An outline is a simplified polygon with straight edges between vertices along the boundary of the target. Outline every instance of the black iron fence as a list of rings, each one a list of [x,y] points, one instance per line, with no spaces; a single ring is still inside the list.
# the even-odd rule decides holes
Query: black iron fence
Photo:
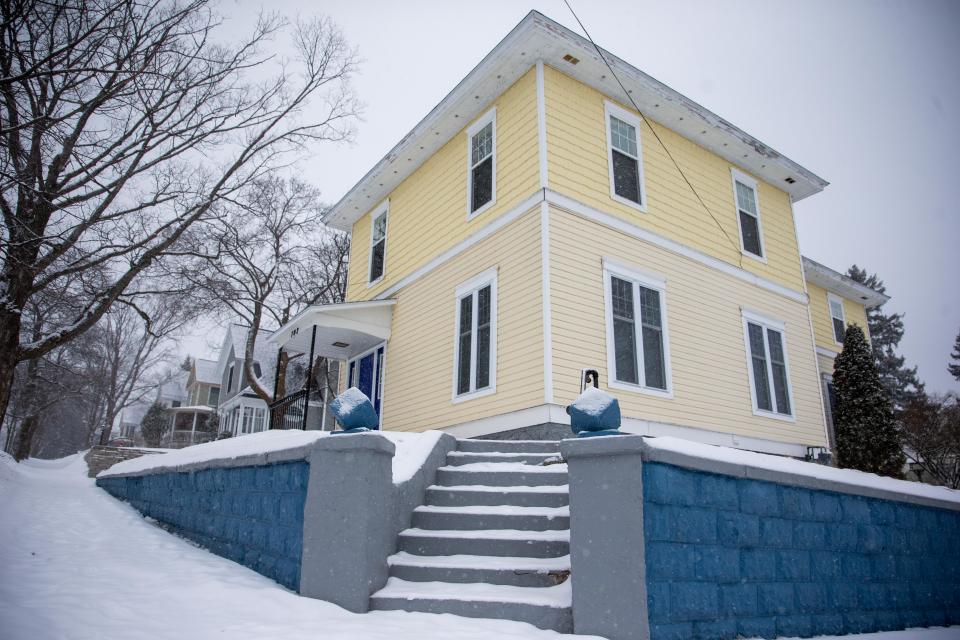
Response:
[[[306,429],[309,391],[303,388],[269,405],[270,415],[270,429]]]

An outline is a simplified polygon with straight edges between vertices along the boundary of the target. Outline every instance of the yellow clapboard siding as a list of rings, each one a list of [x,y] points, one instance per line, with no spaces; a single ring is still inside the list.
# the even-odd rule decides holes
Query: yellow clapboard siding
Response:
[[[495,234],[401,290],[394,310],[393,329],[387,348],[384,393],[384,426],[390,430],[415,431],[443,427],[542,404],[544,395],[540,230],[539,205]],[[496,393],[457,403],[452,402],[455,350],[456,286],[493,267],[498,269]]]
[[[550,237],[554,399],[559,404],[567,404],[578,394],[580,370],[587,367],[599,369],[604,386],[607,380],[606,330],[603,291],[602,261],[606,257],[667,279],[666,302],[673,398],[665,398],[617,389],[610,390],[619,398],[625,416],[775,440],[824,445],[825,439],[817,372],[805,305],[759,288],[691,260],[565,212],[551,208]],[[786,324],[786,340],[795,422],[790,422],[753,415],[741,314],[742,307],[779,319]]]
[[[823,375],[833,375],[834,363],[834,358],[818,353],[817,356],[817,360],[820,372]]]
[[[536,101],[536,71],[532,68],[489,106],[496,107],[496,201],[492,207],[471,220],[467,221],[467,137],[465,132],[471,123],[465,122],[464,127],[395,189],[389,196],[390,208],[384,277],[373,287],[368,286],[371,215],[369,211],[353,225],[347,301],[371,299],[426,262],[489,223],[535,191],[539,187],[538,132]],[[371,212],[380,204],[370,201]]]
[[[603,94],[550,67],[545,67],[545,82],[549,180],[551,188],[631,222],[798,291],[804,289],[789,194],[758,179],[758,193],[766,263],[741,255],[730,163],[691,141],[654,122],[656,131],[716,219],[705,211],[647,125],[642,126],[640,133],[648,212],[643,213],[614,200],[610,195]]]
[[[842,346],[836,342],[833,330],[832,317],[829,310],[828,291],[816,284],[808,283],[807,287],[810,300],[810,312],[814,327],[814,333],[817,346],[836,352],[840,352]],[[841,297],[843,301],[845,320],[848,325],[855,324],[861,327],[869,340],[869,333],[865,307],[857,302]]]

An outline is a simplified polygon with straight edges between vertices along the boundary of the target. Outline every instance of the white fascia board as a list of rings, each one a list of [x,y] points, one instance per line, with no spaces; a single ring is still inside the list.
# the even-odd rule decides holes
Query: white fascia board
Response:
[[[880,293],[856,281],[849,277],[803,255],[802,260],[805,280],[821,287],[830,292],[869,308],[880,306],[889,300],[889,296]]]
[[[353,223],[386,197],[429,157],[489,107],[511,85],[539,62],[548,64],[593,88],[624,106],[631,106],[631,96],[646,117],[672,130],[787,193],[797,201],[823,190],[829,183],[700,105],[603,49],[603,54],[631,95],[625,94],[589,41],[538,12],[531,11],[482,61],[383,158],[324,215],[323,222],[342,231],[350,231]],[[579,59],[575,66],[563,60],[567,53]]]

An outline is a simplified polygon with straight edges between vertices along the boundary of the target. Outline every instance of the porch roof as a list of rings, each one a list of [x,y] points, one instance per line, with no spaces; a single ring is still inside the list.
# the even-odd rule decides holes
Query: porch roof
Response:
[[[390,338],[393,306],[397,303],[395,299],[387,299],[312,306],[304,309],[271,335],[270,342],[290,353],[309,353],[312,330],[316,325],[315,356],[336,359],[349,359]]]

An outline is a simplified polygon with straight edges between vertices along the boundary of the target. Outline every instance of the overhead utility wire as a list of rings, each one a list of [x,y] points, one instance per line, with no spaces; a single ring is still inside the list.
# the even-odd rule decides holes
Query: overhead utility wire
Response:
[[[590,35],[588,31],[573,9],[569,1],[563,1],[604,63],[626,96],[672,162],[696,198],[730,243],[738,256],[738,263],[742,268],[742,255],[739,247],[730,236],[703,200],[683,171],[676,160],[632,97],[631,93],[627,90],[601,50]]]

